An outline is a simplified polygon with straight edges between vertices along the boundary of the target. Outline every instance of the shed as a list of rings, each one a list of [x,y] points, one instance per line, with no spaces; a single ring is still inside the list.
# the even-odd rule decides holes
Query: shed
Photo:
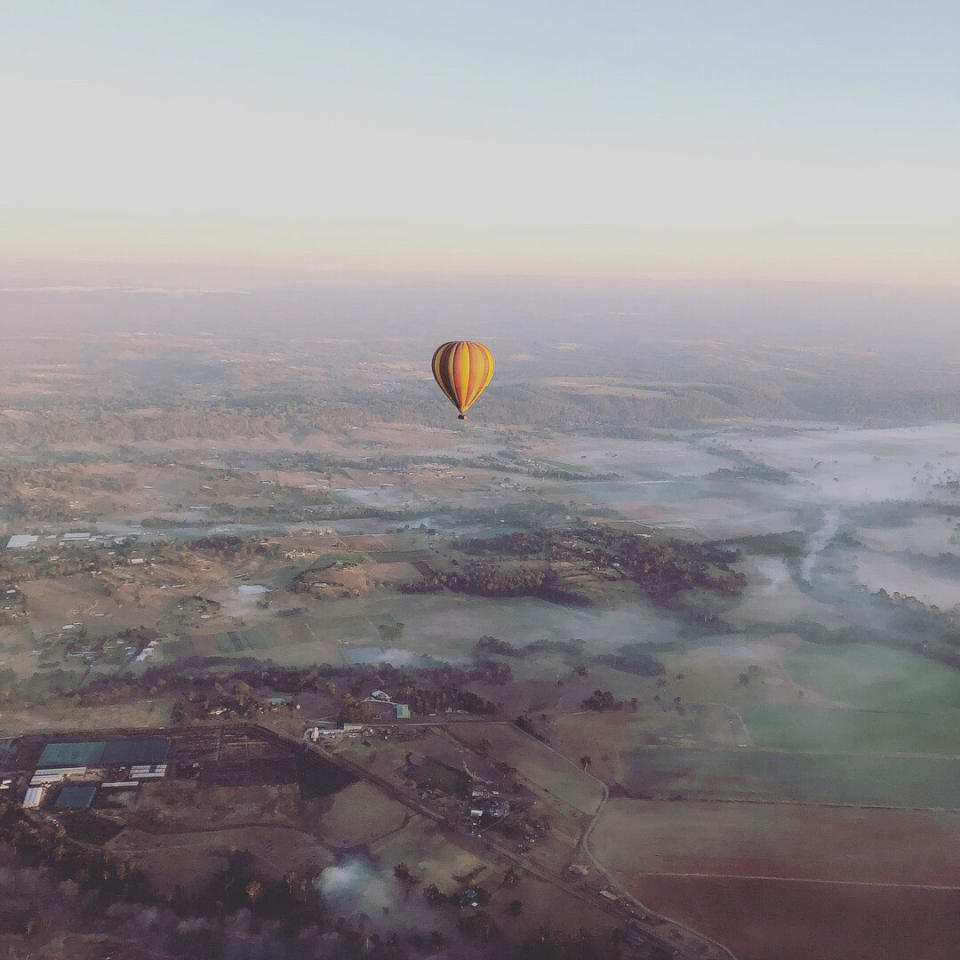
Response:
[[[31,546],[37,542],[39,538],[34,535],[21,535],[12,535],[7,544],[7,549],[20,549]]]
[[[28,788],[23,804],[24,807],[31,808],[39,807],[45,794],[46,786],[36,786]]]
[[[62,788],[54,806],[58,809],[88,809],[92,804],[97,789],[96,785],[67,785]]]
[[[50,768],[42,770],[35,771],[30,782],[31,787],[43,784],[52,784],[71,777],[81,777],[85,775],[88,767],[82,766],[76,767]]]
[[[154,764],[166,762],[172,743],[170,739],[146,738],[108,741],[56,742],[46,744],[37,764],[39,770],[85,765],[89,767],[106,765]]]

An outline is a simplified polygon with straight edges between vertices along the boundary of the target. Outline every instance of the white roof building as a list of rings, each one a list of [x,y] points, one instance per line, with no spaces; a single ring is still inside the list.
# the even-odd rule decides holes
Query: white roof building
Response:
[[[157,779],[165,777],[167,768],[167,764],[159,764],[155,765],[135,765],[130,768],[130,777],[135,780],[150,779]]]
[[[24,807],[39,807],[42,801],[46,788],[45,786],[37,786],[28,788],[23,804]]]
[[[7,545],[7,549],[20,549],[31,546],[39,540],[38,536],[32,535],[14,535],[9,538]]]

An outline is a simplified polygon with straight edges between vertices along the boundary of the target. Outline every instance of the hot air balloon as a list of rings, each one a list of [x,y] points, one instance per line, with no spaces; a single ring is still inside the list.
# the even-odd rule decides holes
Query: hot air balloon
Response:
[[[432,368],[435,379],[447,397],[459,411],[459,419],[466,419],[465,412],[479,397],[490,383],[494,372],[494,359],[490,350],[482,343],[467,341],[451,341],[441,345],[433,355]]]

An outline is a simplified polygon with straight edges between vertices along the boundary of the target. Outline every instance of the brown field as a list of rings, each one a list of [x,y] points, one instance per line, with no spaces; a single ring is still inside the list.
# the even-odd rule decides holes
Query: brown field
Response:
[[[359,781],[341,790],[334,796],[331,808],[321,818],[317,826],[327,843],[332,846],[346,848],[368,844],[403,826],[409,814],[408,808],[391,799],[381,790],[367,781]]]
[[[114,704],[91,707],[75,707],[71,701],[52,699],[26,710],[7,708],[0,712],[0,734],[63,729],[86,730],[165,726],[169,721],[173,701],[164,699],[142,700],[124,704]]]
[[[132,864],[146,871],[151,882],[163,891],[170,891],[178,884],[188,890],[199,886],[225,866],[227,854],[235,850],[249,850],[272,877],[280,878],[290,871],[314,867],[321,868],[335,862],[332,854],[313,837],[298,830],[275,826],[214,829],[208,831],[154,834],[128,828],[108,844],[111,850]]]
[[[143,784],[136,810],[138,820],[142,819],[167,828],[176,827],[192,830],[214,827],[289,825],[296,822],[300,789],[294,784],[262,786],[215,787],[201,790],[195,782],[166,780]]]
[[[626,874],[689,873],[769,876],[796,879],[960,886],[960,865],[952,854],[960,837],[960,815],[945,812],[774,804],[644,801],[616,798],[609,802],[590,842],[599,860]]]
[[[741,960],[767,960],[774,955],[789,960],[870,960],[915,957],[924,960],[955,960],[960,944],[957,910],[960,905],[960,870],[954,854],[960,834],[960,816],[948,813],[787,805],[651,802],[618,799],[610,801],[590,843],[595,855],[619,877],[630,892],[651,909],[688,924],[730,946]]]

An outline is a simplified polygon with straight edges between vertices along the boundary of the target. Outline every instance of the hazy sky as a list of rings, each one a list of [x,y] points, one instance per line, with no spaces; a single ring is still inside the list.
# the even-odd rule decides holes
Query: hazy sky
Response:
[[[0,258],[128,260],[293,267],[681,277],[732,277],[960,283],[960,3],[898,0],[702,0],[581,0],[335,0],[0,0]]]

